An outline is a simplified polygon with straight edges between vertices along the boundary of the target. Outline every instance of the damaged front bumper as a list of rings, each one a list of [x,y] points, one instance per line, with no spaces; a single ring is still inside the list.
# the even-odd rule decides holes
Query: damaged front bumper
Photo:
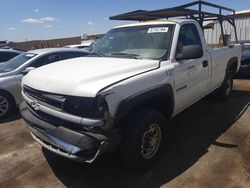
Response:
[[[27,102],[20,103],[20,111],[23,118],[27,123],[31,134],[34,139],[38,142],[45,148],[57,154],[70,159],[78,161],[83,162],[91,163],[102,154],[107,151],[111,151],[118,145],[120,138],[118,132],[114,131],[107,133],[103,134],[99,132],[88,132],[84,130],[74,130],[67,127],[53,125],[45,121],[33,114],[26,103]]]

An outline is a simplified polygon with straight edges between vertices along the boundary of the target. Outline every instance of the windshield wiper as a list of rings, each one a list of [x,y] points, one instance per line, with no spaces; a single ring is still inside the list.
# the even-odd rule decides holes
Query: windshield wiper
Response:
[[[103,57],[107,57],[108,55],[107,54],[92,52],[94,53],[89,53],[88,56],[92,56]]]
[[[117,56],[122,56],[136,59],[142,59],[142,58],[138,56],[141,56],[137,54],[127,53],[117,52],[119,53],[113,53],[110,55]]]

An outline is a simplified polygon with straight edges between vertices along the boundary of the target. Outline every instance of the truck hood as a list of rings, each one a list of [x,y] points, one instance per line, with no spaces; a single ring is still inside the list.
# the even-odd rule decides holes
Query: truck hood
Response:
[[[143,72],[155,69],[159,66],[159,61],[155,60],[147,60],[129,59],[115,58],[93,57],[82,57],[78,58],[70,59],[47,65],[32,71],[26,76],[23,79],[23,84],[35,89],[52,93],[76,96],[92,97],[96,96],[97,92],[106,87],[112,84],[128,78],[135,75],[139,74]]]

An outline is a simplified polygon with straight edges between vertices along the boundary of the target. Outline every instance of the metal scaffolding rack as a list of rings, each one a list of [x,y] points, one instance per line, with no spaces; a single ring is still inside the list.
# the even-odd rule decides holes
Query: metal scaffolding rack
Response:
[[[231,24],[234,29],[236,42],[238,42],[238,40],[234,16],[235,18],[235,10],[233,9],[218,5],[204,1],[200,0],[202,1],[197,1],[175,7],[156,10],[151,11],[143,10],[138,10],[122,14],[117,15],[110,17],[110,20],[116,20],[139,21],[144,21],[160,19],[167,18],[165,19],[176,17],[183,17],[193,19],[197,21],[201,26],[203,29],[203,25],[204,21],[218,21],[220,25],[221,31],[221,33],[223,37],[223,43],[225,47],[226,45],[226,41],[223,28],[223,21],[227,21]],[[204,8],[215,8],[217,11],[217,13],[212,12],[204,11]],[[229,12],[229,14],[223,14],[223,10]]]

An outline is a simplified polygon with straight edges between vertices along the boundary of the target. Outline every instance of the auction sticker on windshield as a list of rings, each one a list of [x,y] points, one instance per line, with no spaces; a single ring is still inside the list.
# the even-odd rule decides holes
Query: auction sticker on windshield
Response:
[[[157,27],[153,28],[149,28],[147,33],[157,33],[168,32],[168,27]]]

